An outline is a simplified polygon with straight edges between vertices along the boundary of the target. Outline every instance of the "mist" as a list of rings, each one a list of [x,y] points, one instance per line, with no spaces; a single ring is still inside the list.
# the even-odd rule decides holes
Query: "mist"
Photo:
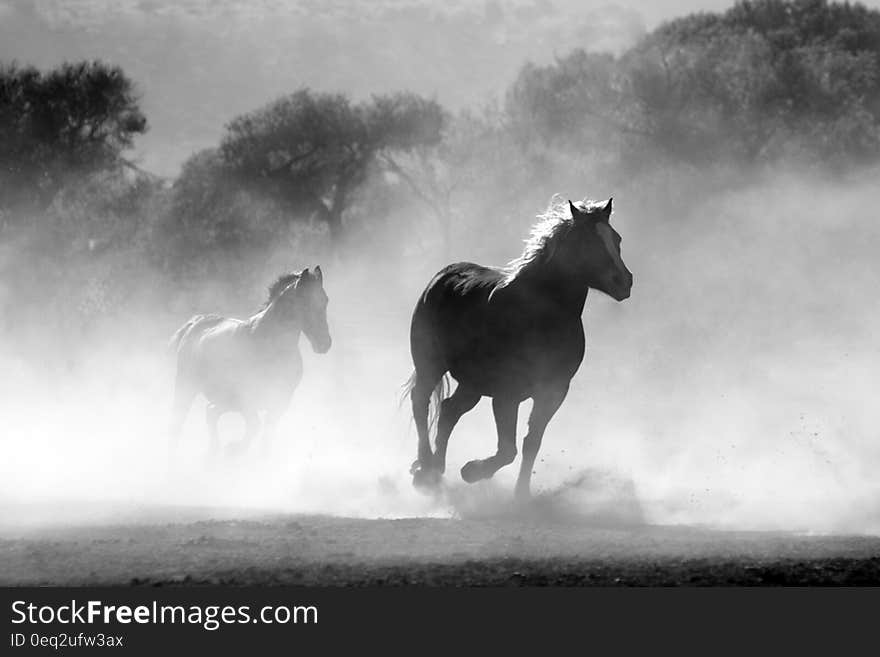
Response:
[[[632,299],[620,305],[593,290],[586,307],[587,356],[544,440],[534,479],[538,498],[560,500],[575,517],[598,513],[626,518],[634,502],[646,523],[695,524],[729,528],[871,533],[880,531],[876,473],[880,460],[872,403],[880,362],[876,339],[878,321],[869,301],[879,282],[874,262],[880,231],[869,209],[880,199],[870,176],[832,183],[791,172],[700,200],[672,218],[618,195],[613,223],[624,237],[623,256],[636,278]],[[515,467],[504,468],[492,481],[468,487],[457,476],[463,462],[493,452],[496,432],[486,400],[461,420],[450,442],[446,494],[432,499],[413,490],[407,470],[416,450],[407,401],[400,405],[400,387],[409,375],[408,318],[416,298],[440,262],[423,262],[392,272],[366,258],[354,263],[324,262],[333,347],[327,355],[315,355],[302,339],[306,373],[267,456],[258,441],[244,458],[208,460],[203,401],[192,408],[178,454],[169,457],[167,431],[175,359],[164,341],[189,314],[146,313],[104,330],[83,346],[73,365],[37,365],[4,348],[1,412],[4,422],[0,496],[6,504],[33,509],[5,520],[14,525],[48,521],[135,520],[158,507],[185,510],[318,513],[365,517],[454,516],[494,505],[512,490]],[[223,443],[238,439],[244,429],[239,416],[225,415],[220,428]],[[215,305],[191,311],[224,311],[222,291],[201,291]],[[518,243],[469,248],[518,254]],[[523,436],[528,404],[521,406],[519,438]],[[263,295],[255,290],[249,312],[256,312]],[[263,261],[267,284],[276,273]]]
[[[512,516],[575,523],[706,526],[721,529],[880,534],[880,457],[874,397],[880,383],[880,318],[872,301],[880,284],[877,161],[826,169],[800,154],[758,164],[746,163],[724,143],[707,166],[673,159],[656,144],[633,155],[630,143],[606,137],[606,122],[580,130],[563,122],[565,133],[511,156],[510,147],[533,136],[475,141],[483,151],[458,172],[461,194],[444,242],[431,209],[405,193],[401,179],[371,171],[349,214],[348,237],[337,245],[313,217],[271,223],[276,201],[255,191],[241,201],[246,218],[275,230],[270,239],[215,253],[205,267],[189,252],[172,276],[154,253],[142,258],[133,246],[93,247],[91,223],[76,258],[30,262],[28,254],[43,248],[14,235],[0,248],[0,272],[13,272],[0,285],[3,330],[0,334],[0,527],[12,531],[57,524],[145,522],[289,513],[371,518]],[[168,180],[196,150],[216,145],[226,121],[300,85],[344,91],[356,99],[402,87],[435,96],[454,109],[492,110],[526,60],[562,67],[554,48],[623,53],[672,12],[719,6],[682,2],[644,16],[626,3],[573,19],[575,9],[561,1],[545,12],[533,43],[526,29],[539,3],[494,18],[488,7],[463,7],[442,19],[442,34],[470,23],[483,56],[462,79],[462,63],[438,35],[407,72],[387,65],[413,46],[405,37],[357,64],[358,54],[340,46],[328,80],[318,64],[326,53],[311,42],[300,44],[313,58],[285,66],[283,28],[333,24],[334,13],[295,13],[276,25],[263,5],[248,5],[247,21],[222,33],[236,48],[209,39],[182,67],[193,75],[169,76],[156,55],[166,41],[142,38],[145,26],[198,41],[226,19],[194,4],[176,12],[148,2],[99,20],[96,3],[23,10],[0,1],[0,16],[29,36],[55,31],[63,37],[53,58],[88,56],[89,24],[138,76],[153,130],[136,143],[138,163],[157,173],[136,234],[154,238],[176,190]],[[547,429],[533,479],[536,501],[525,510],[511,502],[518,461],[488,481],[468,486],[458,476],[463,463],[493,453],[497,437],[488,400],[462,418],[451,437],[444,487],[435,497],[414,490],[408,470],[416,454],[416,436],[402,386],[410,375],[409,322],[414,303],[433,274],[450,262],[467,260],[501,266],[519,255],[531,224],[556,192],[572,199],[615,197],[612,223],[623,237],[623,258],[635,279],[631,298],[621,304],[591,290],[584,315],[588,351],[567,398]],[[246,319],[266,300],[266,288],[281,272],[322,265],[333,348],[321,356],[300,339],[305,373],[268,452],[257,437],[248,454],[210,459],[203,398],[189,412],[178,450],[170,452],[168,432],[176,362],[167,340],[193,313],[214,313]],[[89,217],[90,206],[56,202],[21,223],[55,235],[57,214]],[[712,138],[750,136],[749,128],[721,126],[713,107],[705,113]],[[125,279],[121,295],[82,292],[81,281]],[[223,445],[241,438],[244,422],[230,413],[219,424]],[[357,12],[341,10],[332,43],[345,45]],[[400,26],[425,20],[427,7],[386,11]],[[28,38],[5,42],[20,58],[39,60]],[[520,406],[518,440],[521,445],[531,403]],[[134,33],[132,56],[122,45]]]

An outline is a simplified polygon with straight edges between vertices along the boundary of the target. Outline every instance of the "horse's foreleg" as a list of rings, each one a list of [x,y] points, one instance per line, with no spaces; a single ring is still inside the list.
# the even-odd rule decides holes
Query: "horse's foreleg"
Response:
[[[490,478],[502,467],[511,463],[516,458],[516,427],[519,401],[499,398],[493,398],[493,410],[497,427],[498,441],[496,454],[485,459],[468,461],[461,469],[462,479],[468,483],[473,483],[482,479]]]
[[[432,468],[441,474],[445,472],[446,457],[448,442],[452,431],[462,415],[473,409],[482,397],[479,393],[459,383],[453,395],[442,401],[439,417],[437,435],[435,441],[435,449],[432,464]]]
[[[530,498],[530,482],[535,460],[538,453],[547,424],[561,405],[566,396],[568,389],[568,384],[563,388],[536,395],[528,424],[528,432],[523,442],[521,466],[515,489],[516,499],[525,500]]]

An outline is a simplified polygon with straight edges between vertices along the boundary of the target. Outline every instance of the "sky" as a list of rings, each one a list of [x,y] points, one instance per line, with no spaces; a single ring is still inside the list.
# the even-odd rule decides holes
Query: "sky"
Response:
[[[101,59],[121,66],[135,81],[150,123],[150,132],[137,140],[135,158],[145,169],[173,178],[186,158],[198,150],[216,145],[227,122],[303,85],[320,91],[343,91],[356,98],[402,89],[434,97],[452,109],[502,102],[505,91],[525,62],[548,63],[576,48],[620,52],[662,21],[694,11],[720,11],[731,5],[730,0],[660,0],[653,2],[589,0],[522,0],[515,2],[392,0],[366,3],[349,0],[251,0],[247,2],[228,0],[0,0],[0,59],[48,68],[66,60]]]

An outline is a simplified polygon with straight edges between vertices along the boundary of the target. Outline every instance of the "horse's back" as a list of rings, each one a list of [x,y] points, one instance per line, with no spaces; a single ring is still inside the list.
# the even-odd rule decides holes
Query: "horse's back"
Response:
[[[186,322],[175,332],[170,341],[170,346],[174,348],[179,356],[192,348],[195,342],[207,331],[231,321],[238,321],[215,314],[198,314],[193,316]]]
[[[461,262],[447,266],[436,274],[427,285],[416,306],[414,313],[414,321],[418,319],[426,319],[434,322],[465,311],[478,311],[486,305],[490,296],[502,280],[504,275],[499,269],[468,262]]]
[[[518,289],[505,286],[506,271],[467,262],[449,265],[434,276],[417,303],[411,326],[411,346],[414,363],[418,371],[420,362],[447,369],[459,383],[465,381],[485,395],[503,394],[520,398],[530,397],[536,386],[555,378],[570,378],[579,366],[584,354],[584,336],[580,318],[545,317],[540,299],[524,296]]]
[[[248,321],[216,315],[197,315],[188,322],[188,328],[178,344],[177,376],[186,380],[204,394],[211,403],[229,410],[240,410],[244,408],[260,408],[285,403],[298,383],[302,373],[302,366],[298,349],[294,347],[280,355],[277,351],[267,352],[253,334],[252,326]]]
[[[208,369],[239,368],[239,361],[247,358],[245,341],[241,339],[241,334],[246,331],[246,323],[241,320],[215,315],[196,315],[181,329],[177,344],[177,355],[178,371],[194,374],[198,371]]]
[[[500,282],[504,277],[502,270],[470,262],[459,262],[448,265],[435,274],[427,286],[422,296],[423,300],[446,294],[461,298],[465,298],[471,295],[489,294]]]
[[[490,295],[504,277],[500,270],[468,262],[460,262],[448,266],[438,272],[430,281],[416,304],[411,323],[411,347],[416,358],[416,351],[437,343],[445,343],[456,337],[465,337],[473,331],[478,331],[485,320],[486,308]]]

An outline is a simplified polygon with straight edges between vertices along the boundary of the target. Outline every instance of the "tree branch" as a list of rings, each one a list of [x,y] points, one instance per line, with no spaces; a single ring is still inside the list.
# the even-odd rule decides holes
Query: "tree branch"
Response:
[[[270,177],[280,173],[284,170],[288,169],[297,163],[306,159],[316,153],[321,147],[317,145],[315,145],[306,152],[291,158],[279,165],[270,168],[265,171],[265,174]]]

